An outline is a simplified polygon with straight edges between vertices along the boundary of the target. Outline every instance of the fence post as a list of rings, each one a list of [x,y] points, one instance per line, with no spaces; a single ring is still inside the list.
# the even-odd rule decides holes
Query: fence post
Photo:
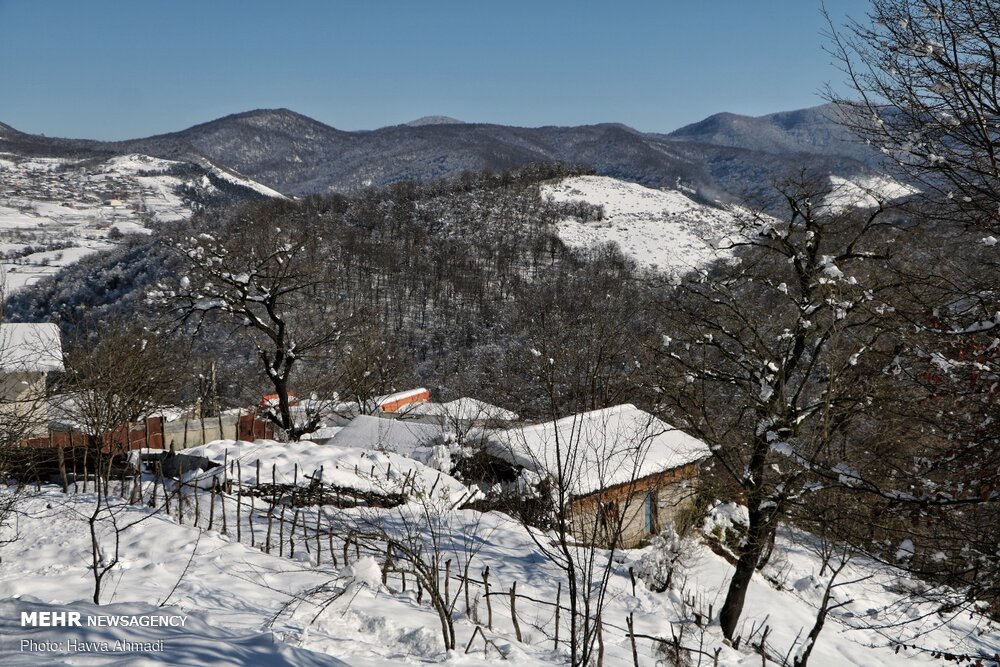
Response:
[[[510,591],[510,604],[513,627],[514,629],[516,638],[518,642],[522,642],[522,637],[516,613],[516,580],[512,585]]]
[[[200,489],[196,480],[193,486],[193,492],[195,508],[195,527],[199,527],[200,517],[200,504],[199,493]]]
[[[177,495],[177,501],[178,523],[183,526],[183,509],[184,505],[183,482],[178,478]]]
[[[210,503],[209,520],[208,529],[212,531],[214,524],[215,502],[217,491],[217,478],[213,477],[210,492]]]
[[[391,565],[391,545],[387,543],[386,548],[384,564],[382,568],[382,584],[385,585],[387,584],[388,570]]]
[[[559,581],[557,587],[557,596],[555,614],[554,651],[558,651],[559,643],[560,618],[561,606],[561,581]]]
[[[155,475],[153,485],[153,492],[150,506],[155,507],[158,502],[158,485],[162,487],[162,462],[157,461],[155,469]],[[86,478],[85,480],[85,487],[86,485]]]
[[[294,534],[298,523],[299,511],[297,508],[294,513],[290,533],[290,557],[294,559],[295,549]]]
[[[331,559],[333,567],[337,567],[338,565],[334,544],[333,537],[333,533],[332,522],[328,532],[328,543],[330,554]]]
[[[242,480],[241,463],[238,459],[236,462],[237,474],[237,515],[236,519],[237,541],[241,543],[241,524],[242,502]]]
[[[471,610],[469,588],[469,570],[471,558],[467,558],[464,569],[464,576],[463,581],[465,598],[466,614],[467,618],[471,618]]]
[[[284,540],[284,519],[286,507],[282,504],[281,511],[279,518],[279,556],[283,556],[284,546],[283,542]]]
[[[63,447],[61,445],[57,451],[58,462],[62,483],[62,492],[67,495],[68,492],[68,481],[65,460],[65,455]]]
[[[225,487],[220,489],[220,508],[222,519],[222,534],[228,535],[228,527],[227,522],[225,497],[226,495],[225,491]]]
[[[487,608],[487,626],[492,631],[493,616],[491,600],[490,599],[489,583],[488,579],[489,575],[489,565],[483,570],[482,575],[483,583],[485,591],[485,596]]]
[[[634,613],[630,612],[626,620],[630,639],[634,667],[639,667],[636,639],[634,631]]]
[[[316,516],[316,525],[315,529],[316,535],[316,564],[317,566],[321,565],[321,515],[322,515],[320,506],[318,506]]]

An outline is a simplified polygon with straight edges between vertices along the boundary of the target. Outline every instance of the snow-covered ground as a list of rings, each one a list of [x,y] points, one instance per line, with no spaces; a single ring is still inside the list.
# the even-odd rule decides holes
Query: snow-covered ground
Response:
[[[888,176],[882,176],[878,175],[865,177],[859,176],[848,179],[834,175],[830,175],[830,182],[832,189],[831,193],[825,197],[823,204],[832,213],[837,214],[851,208],[870,208],[876,206],[880,203],[888,203],[914,194],[918,192],[916,188],[899,182]]]
[[[217,189],[207,176],[185,173],[183,163],[140,155],[123,155],[104,160],[85,159],[24,157],[0,152],[0,275],[7,291],[16,290],[49,275],[89,254],[112,247],[116,236],[133,233],[147,233],[157,223],[190,217],[193,206],[180,195],[181,187],[210,197]],[[281,197],[277,192],[209,165],[201,165],[216,177],[266,196]]]
[[[566,664],[565,647],[553,650],[554,607],[562,572],[545,558],[526,529],[504,514],[451,509],[451,503],[434,504],[435,490],[397,508],[345,510],[347,518],[396,524],[432,517],[443,559],[451,559],[453,579],[468,560],[473,581],[489,566],[491,591],[507,592],[516,581],[518,618],[523,641],[516,641],[507,595],[492,595],[493,629],[486,628],[487,610],[482,585],[471,585],[468,614],[458,580],[451,581],[458,650],[445,653],[438,618],[425,597],[419,602],[411,575],[406,590],[398,572],[381,584],[382,552],[365,553],[307,528],[330,520],[332,508],[297,507],[294,557],[290,525],[272,532],[270,554],[260,548],[266,532],[267,498],[241,497],[242,543],[236,537],[237,499],[230,495],[215,506],[213,530],[207,530],[210,494],[189,495],[182,518],[175,502],[169,515],[141,505],[124,507],[119,523],[145,519],[122,534],[119,564],[108,577],[99,611],[86,601],[92,596],[91,549],[87,521],[95,496],[44,487],[22,501],[22,514],[0,539],[18,534],[21,538],[0,548],[0,664],[172,664],[176,665],[331,664],[330,656],[357,666],[445,663],[456,665],[506,664],[519,665]],[[835,601],[848,603],[832,613],[812,652],[813,666],[938,664],[929,653],[911,648],[895,652],[889,638],[903,638],[908,645],[954,651],[1000,651],[998,628],[969,613],[943,616],[905,596],[916,585],[897,572],[859,559],[848,565],[840,580],[854,582],[835,591]],[[633,592],[628,567],[639,569],[649,549],[617,552],[604,613],[606,665],[632,665],[631,647],[625,633],[626,617],[634,615],[636,633],[669,638],[683,630],[684,644],[719,650],[719,665],[761,665],[761,658],[745,643],[738,651],[722,643],[715,625],[702,632],[694,622],[694,612],[717,614],[732,567],[697,539],[687,546],[672,589],[655,594],[639,580]],[[826,579],[809,535],[785,530],[763,575],[754,576],[740,630],[746,638],[755,628],[770,627],[767,644],[778,655],[794,650],[812,624]],[[21,626],[20,612],[78,610],[85,614],[180,615],[187,618],[184,628],[37,628]],[[69,639],[164,642],[163,650],[114,655],[119,661],[109,663],[108,654],[22,651],[21,640],[65,642]],[[222,442],[203,448],[213,458],[234,448],[243,461],[267,454],[270,444]],[[316,465],[318,453],[307,444],[288,448],[284,463],[299,458],[300,470]],[[637,641],[640,665],[657,664],[652,641]],[[485,655],[483,639],[476,637],[468,654],[462,652],[479,625],[494,647]],[[245,520],[253,504],[256,548]],[[110,526],[101,526],[106,553],[110,553]],[[200,505],[201,528],[193,527],[195,501]],[[565,642],[567,629],[564,612],[560,639]],[[326,595],[306,594],[325,586]]]
[[[183,455],[206,458],[221,465],[208,473],[197,476],[228,475],[235,470],[245,484],[309,484],[314,480],[323,484],[369,492],[381,493],[398,491],[404,484],[415,492],[425,493],[430,489],[445,490],[457,501],[462,498],[470,499],[473,493],[460,482],[447,474],[390,451],[380,451],[371,447],[359,448],[349,446],[319,445],[310,442],[284,443],[268,440],[250,442],[222,440],[182,451]],[[368,417],[383,423],[398,424],[394,421]]]
[[[736,232],[733,215],[727,211],[698,203],[678,191],[652,189],[637,184],[601,176],[568,177],[557,183],[544,186],[541,194],[558,202],[584,201],[604,208],[604,220],[583,222],[573,219],[564,220],[557,225],[560,238],[572,247],[585,247],[604,242],[616,242],[623,252],[643,265],[676,274],[704,265],[720,256],[726,256],[726,239]]]

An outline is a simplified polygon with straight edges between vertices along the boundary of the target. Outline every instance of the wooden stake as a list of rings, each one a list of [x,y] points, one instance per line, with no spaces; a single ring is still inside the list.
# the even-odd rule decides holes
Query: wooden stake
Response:
[[[516,613],[516,580],[510,590],[510,604],[512,620],[516,638],[518,642],[522,642],[522,637]]]
[[[283,556],[284,548],[284,521],[286,506],[282,505],[280,514],[279,519],[279,556]]]
[[[195,505],[195,527],[199,527],[200,517],[200,504],[199,493],[200,489],[196,481],[193,488],[194,503]]]
[[[464,582],[463,580],[466,612],[467,618],[471,618],[471,610],[469,588],[469,569],[471,558],[466,560],[464,571]]]
[[[483,570],[482,575],[483,583],[485,591],[485,596],[487,608],[487,626],[492,632],[493,616],[490,594],[488,576],[489,578],[489,568],[488,566]]]
[[[57,451],[58,461],[61,479],[62,479],[62,492],[67,495],[68,492],[68,481],[65,460],[64,448],[60,446]]]
[[[557,596],[555,612],[555,622],[554,645],[554,649],[552,650],[558,651],[559,643],[560,619],[561,605],[561,581],[559,581],[557,585]]]
[[[242,482],[241,463],[238,459],[236,462],[237,474],[237,515],[236,519],[237,541],[241,543],[241,524],[242,502]]]
[[[210,503],[209,520],[208,529],[212,531],[214,523],[215,502],[217,491],[217,479],[213,477],[210,493]]]
[[[630,613],[627,618],[627,626],[629,634],[634,667],[639,667],[636,639],[634,632],[634,614]]]

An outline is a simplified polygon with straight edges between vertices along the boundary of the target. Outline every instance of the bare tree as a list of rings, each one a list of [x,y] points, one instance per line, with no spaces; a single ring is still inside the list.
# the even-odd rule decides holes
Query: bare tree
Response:
[[[37,480],[39,472],[35,467],[35,450],[23,446],[28,439],[47,436],[50,416],[49,411],[50,384],[47,374],[63,370],[58,328],[48,324],[38,325],[28,324],[8,325],[0,324],[0,371],[3,375],[0,385],[0,489],[0,528],[7,526],[16,513],[19,500],[32,476]]]
[[[182,323],[192,324],[195,331],[208,322],[231,325],[253,350],[277,398],[264,407],[264,416],[294,440],[315,429],[322,415],[308,407],[335,395],[337,379],[317,368],[333,355],[333,346],[343,338],[351,314],[338,311],[338,302],[329,289],[329,262],[338,261],[331,253],[336,244],[325,243],[320,216],[292,202],[276,201],[197,218],[194,230],[178,229],[172,239],[173,248],[181,258],[185,273],[170,284],[163,284],[152,295],[153,300],[170,308]],[[319,400],[304,404],[305,410],[294,411],[295,395],[293,389],[310,397],[315,394]],[[305,386],[293,386],[300,379]]]
[[[993,230],[1000,226],[1000,84],[1000,12],[993,0],[872,0],[867,20],[853,20],[841,31],[831,23],[827,47],[847,77],[849,97],[832,93],[827,96],[839,105],[841,121],[883,154],[911,181],[918,183],[923,191],[924,213],[928,213],[926,198],[932,198],[944,219],[962,219]]]
[[[664,336],[660,345],[662,408],[669,421],[698,436],[711,447],[719,476],[748,508],[748,528],[719,618],[724,636],[733,639],[752,577],[770,552],[778,525],[810,494],[854,477],[850,433],[872,409],[884,346],[882,314],[889,309],[881,302],[878,266],[886,258],[898,231],[886,221],[882,205],[865,210],[845,209],[828,205],[829,185],[807,179],[789,184],[782,190],[789,210],[784,221],[753,213],[743,213],[744,229],[736,260],[705,274],[694,274],[663,294]]]
[[[897,544],[904,538],[914,543],[914,556],[901,564],[925,579],[950,583],[969,597],[988,600],[994,611],[1000,610],[1000,562],[993,549],[1000,485],[996,387],[1000,376],[996,331],[1000,323],[1000,284],[997,280],[996,233],[1000,224],[1000,11],[991,0],[873,0],[867,20],[854,20],[841,30],[830,24],[829,48],[847,76],[850,96],[829,95],[840,106],[842,122],[886,155],[888,162],[923,190],[909,208],[920,228],[902,261],[893,266],[902,280],[892,305],[910,327],[900,331],[897,353],[891,370],[896,379],[895,401],[886,404],[883,455],[872,461],[862,488],[870,492],[875,525],[884,540]],[[946,599],[942,606],[952,608],[955,600]]]
[[[124,499],[124,487],[118,497],[111,493],[112,466],[130,449],[130,431],[135,422],[172,403],[183,380],[164,341],[140,325],[111,321],[89,335],[81,333],[79,338],[70,342],[66,349],[66,371],[57,385],[58,399],[57,416],[89,437],[88,452],[93,470],[95,499],[93,509],[86,518],[91,538],[92,571],[94,578],[94,603],[100,604],[103,580],[118,565],[121,534],[139,520],[125,521],[124,516],[129,503]],[[110,549],[104,542],[104,526],[110,526],[112,533]],[[85,470],[85,479],[91,475]]]

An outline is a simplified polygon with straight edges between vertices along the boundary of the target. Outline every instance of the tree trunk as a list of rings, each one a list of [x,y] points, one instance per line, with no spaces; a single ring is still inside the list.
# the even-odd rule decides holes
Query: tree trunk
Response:
[[[751,511],[747,542],[739,558],[724,602],[720,610],[719,622],[725,638],[732,640],[744,606],[746,594],[762,553],[774,530],[761,516],[759,512]]]

